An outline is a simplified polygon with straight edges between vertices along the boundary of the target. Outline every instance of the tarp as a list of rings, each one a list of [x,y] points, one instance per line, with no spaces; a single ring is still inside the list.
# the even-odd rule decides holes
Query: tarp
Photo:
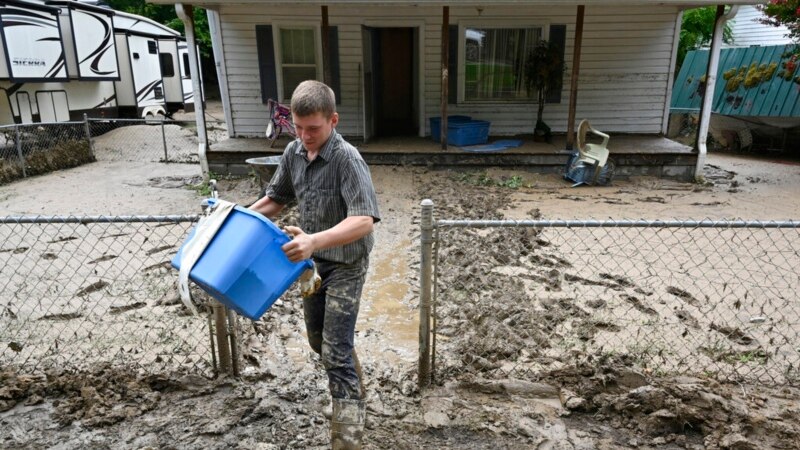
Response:
[[[731,116],[767,117],[800,117],[800,67],[800,58],[796,61],[792,60],[791,55],[795,45],[763,46],[721,49],[719,70],[712,106],[713,113]],[[705,76],[709,54],[709,50],[694,50],[687,54],[673,88],[671,103],[671,112],[699,112],[705,86]]]

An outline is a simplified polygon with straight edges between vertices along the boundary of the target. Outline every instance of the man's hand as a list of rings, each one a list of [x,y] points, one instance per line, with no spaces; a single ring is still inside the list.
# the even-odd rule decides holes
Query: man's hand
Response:
[[[306,259],[309,259],[316,249],[315,245],[315,241],[312,235],[308,235],[300,228],[292,226],[288,226],[283,229],[294,238],[291,241],[283,246],[282,249],[291,262],[296,263]]]

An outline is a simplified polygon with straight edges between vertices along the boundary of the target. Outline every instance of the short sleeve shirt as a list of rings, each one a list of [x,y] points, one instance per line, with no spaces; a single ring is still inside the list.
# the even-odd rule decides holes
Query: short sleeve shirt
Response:
[[[308,161],[307,151],[298,138],[286,147],[275,175],[265,190],[266,195],[283,206],[292,200],[297,200],[300,214],[300,227],[308,234],[320,232],[333,227],[349,216],[371,216],[374,222],[380,221],[377,198],[368,167],[356,148],[344,140],[334,129],[330,137],[313,161]],[[374,245],[374,236],[370,234],[344,246],[318,250],[312,257],[330,261],[351,264],[367,257]]]

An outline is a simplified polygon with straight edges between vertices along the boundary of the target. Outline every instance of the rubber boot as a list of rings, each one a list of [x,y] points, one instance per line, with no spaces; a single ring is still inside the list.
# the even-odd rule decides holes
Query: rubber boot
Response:
[[[358,400],[334,398],[332,402],[333,412],[331,423],[331,445],[333,450],[358,450],[362,449],[362,441],[364,430],[366,411],[365,402]]]
[[[366,400],[366,391],[362,369],[362,368],[355,349],[353,349],[352,356],[354,362],[355,370],[356,374],[358,375],[360,388],[360,396],[361,400]],[[322,413],[324,417],[330,420],[332,417],[332,406],[330,403],[322,408]]]

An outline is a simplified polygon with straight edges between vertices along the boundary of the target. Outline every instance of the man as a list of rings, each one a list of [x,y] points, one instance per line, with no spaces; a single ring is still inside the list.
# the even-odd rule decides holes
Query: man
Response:
[[[360,449],[366,411],[361,370],[354,348],[354,332],[362,290],[368,267],[368,257],[373,245],[373,224],[380,220],[376,196],[367,165],[355,147],[346,142],[335,130],[339,118],[335,110],[335,95],[328,85],[310,79],[297,86],[291,100],[291,111],[298,139],[286,146],[280,165],[265,191],[265,196],[249,207],[270,218],[275,217],[290,200],[298,200],[301,227],[285,227],[293,240],[282,247],[286,255],[293,263],[312,257],[322,279],[321,288],[303,299],[304,314],[309,343],[313,350],[319,354],[328,376],[332,399],[331,440],[333,449]]]

